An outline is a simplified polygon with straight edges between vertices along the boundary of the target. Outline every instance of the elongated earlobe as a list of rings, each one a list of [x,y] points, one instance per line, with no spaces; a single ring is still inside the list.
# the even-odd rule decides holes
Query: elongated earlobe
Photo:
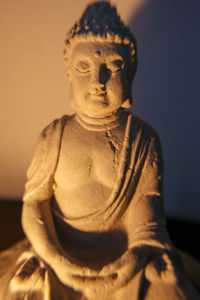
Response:
[[[131,106],[131,102],[129,98],[128,98],[122,103],[121,107],[124,108],[131,108],[132,104]]]
[[[67,78],[70,82],[71,80],[71,72],[70,68],[67,68],[66,73]]]
[[[123,102],[121,106],[123,108],[127,108],[127,109],[132,107],[132,81],[129,81],[129,84],[127,85],[127,89],[125,94],[124,97],[125,100]]]
[[[70,82],[69,95],[69,104],[73,109],[78,110],[79,108],[79,107],[74,98],[74,93],[73,92],[71,80],[69,78]]]
[[[71,81],[71,67],[70,63],[68,59],[65,59],[66,74],[68,80]]]

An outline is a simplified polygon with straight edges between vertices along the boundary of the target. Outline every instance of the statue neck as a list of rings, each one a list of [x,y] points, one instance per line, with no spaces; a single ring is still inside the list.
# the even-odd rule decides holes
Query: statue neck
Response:
[[[81,126],[89,130],[96,131],[104,131],[111,130],[120,126],[121,120],[120,120],[124,110],[120,109],[116,111],[111,115],[103,117],[91,117],[82,113],[78,112],[75,114],[76,119]]]

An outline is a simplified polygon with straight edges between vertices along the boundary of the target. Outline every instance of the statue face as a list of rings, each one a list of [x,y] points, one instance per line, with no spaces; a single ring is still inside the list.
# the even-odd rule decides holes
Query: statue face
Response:
[[[71,85],[70,104],[78,111],[92,117],[98,117],[110,115],[115,111],[120,108],[122,104],[127,98],[128,93],[131,89],[131,81],[129,77],[128,70],[129,53],[127,47],[122,44],[91,42],[79,42],[73,46],[69,55],[69,64],[67,72]]]

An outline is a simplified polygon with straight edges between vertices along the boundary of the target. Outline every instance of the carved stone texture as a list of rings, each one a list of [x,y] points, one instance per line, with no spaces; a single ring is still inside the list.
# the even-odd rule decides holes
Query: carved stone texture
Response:
[[[149,125],[124,109],[132,106],[131,87],[137,64],[137,50],[135,38],[122,22],[115,9],[109,2],[94,2],[88,6],[80,19],[72,28],[66,37],[64,54],[68,79],[71,86],[70,103],[76,110],[76,114],[72,116],[66,115],[47,126],[41,133],[28,171],[23,203],[22,223],[27,239],[1,254],[0,259],[0,299],[49,299],[58,300],[73,299],[98,300],[177,299],[200,299],[198,292],[183,272],[179,258],[168,236],[162,202],[162,159],[159,138],[155,130]]]

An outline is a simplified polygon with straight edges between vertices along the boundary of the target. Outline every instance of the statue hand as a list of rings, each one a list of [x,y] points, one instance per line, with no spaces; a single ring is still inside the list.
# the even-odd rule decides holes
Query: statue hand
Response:
[[[99,272],[99,276],[103,276],[108,275],[113,273],[117,273],[123,269],[124,269],[124,272],[134,272],[135,270],[136,262],[136,258],[132,250],[127,250],[120,258],[113,262],[109,264],[104,266]]]
[[[73,281],[73,277],[86,277],[99,276],[99,271],[91,268],[87,267],[81,263],[74,260],[74,262],[70,257],[70,259],[63,256],[58,256],[51,265],[51,267],[54,271],[61,282],[67,285],[71,285]]]
[[[136,261],[133,252],[129,250],[117,260],[105,266],[101,269],[97,270],[87,267],[80,263],[70,260],[66,259],[66,257],[63,257],[58,260],[57,265],[53,268],[58,278],[63,284],[71,287],[78,291],[83,291],[85,294],[86,289],[90,291],[89,293],[91,294],[94,288],[94,280],[95,282],[95,290],[103,291],[106,283],[108,289],[111,291],[119,287],[124,285],[132,277],[136,270]]]
[[[155,258],[155,259],[146,266],[145,273],[146,277],[150,282],[155,281],[161,281],[169,283],[176,284],[177,282],[177,278],[176,271],[172,262],[170,258],[167,253],[162,253],[164,254],[160,257]]]

